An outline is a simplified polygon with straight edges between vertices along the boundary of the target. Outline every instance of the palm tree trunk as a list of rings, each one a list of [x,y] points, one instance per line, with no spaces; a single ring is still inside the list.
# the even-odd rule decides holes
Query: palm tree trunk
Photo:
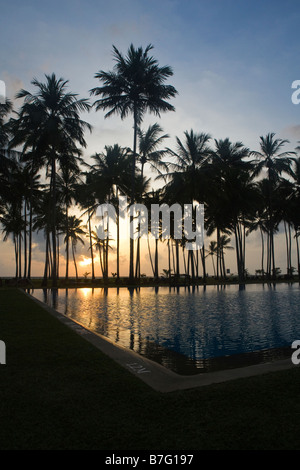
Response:
[[[175,240],[175,245],[176,251],[175,249],[176,257],[176,276],[179,277],[180,275],[180,269],[179,252],[179,242],[176,238]]]
[[[159,275],[158,268],[158,243],[159,239],[157,237],[155,240],[155,273],[154,275],[155,279],[158,279]]]
[[[30,199],[30,205],[29,224],[29,238],[28,257],[28,279],[31,279],[31,267],[32,249],[32,223],[33,217],[32,202]]]
[[[150,261],[153,274],[154,277],[155,275],[155,271],[152,258],[149,239],[149,234],[147,234],[147,241],[149,256]]]
[[[270,278],[271,276],[270,257],[270,232],[268,229],[267,236],[267,277]]]
[[[117,280],[121,279],[120,278],[120,221],[119,204],[117,207],[117,221],[116,219],[117,227]],[[117,186],[116,195],[117,200],[118,198],[118,188]]]
[[[223,279],[226,279],[226,275],[225,262],[224,252],[224,248],[222,246],[220,255],[221,257],[221,264],[222,270],[221,275]]]
[[[234,227],[236,246],[237,265],[238,271],[238,276],[240,281],[244,281],[244,272],[242,260],[242,243],[240,229],[238,223],[236,223]]]
[[[276,278],[276,274],[275,259],[275,255],[274,240],[274,236],[273,227],[271,230],[270,246],[271,244],[271,260],[272,270],[271,268],[272,278],[274,279]]]
[[[52,252],[53,256],[52,277],[52,286],[57,287],[57,258],[56,235],[56,156],[54,148],[52,148],[52,166],[51,170],[52,194]]]
[[[196,277],[198,280],[199,276],[199,251],[197,248],[196,252],[195,256],[194,256],[196,268]]]
[[[49,256],[49,235],[47,232],[46,238],[46,242],[45,259],[44,275],[43,277],[42,286],[46,286],[47,284],[47,274],[48,270]]]
[[[264,279],[264,239],[262,227],[260,225],[261,241],[262,246],[261,263],[262,276]]]
[[[194,263],[193,250],[189,250],[188,253],[189,260],[190,260],[191,274],[193,281],[195,278],[195,267]]]
[[[168,276],[170,280],[171,277],[171,259],[170,244],[170,238],[169,238],[167,243],[168,249],[168,268],[169,272]]]
[[[59,266],[60,252],[59,235],[58,233],[57,235],[57,264],[56,269],[57,267],[57,272],[56,274],[58,280],[59,278]]]
[[[78,274],[76,261],[75,256],[75,251],[74,244],[72,241],[72,251],[73,259],[75,270],[76,277],[76,281],[78,281]]]
[[[217,279],[219,279],[220,271],[220,231],[218,227],[217,228]]]
[[[100,245],[98,245],[99,255],[99,259],[102,275],[103,279],[104,277],[104,269],[102,257],[102,251]]]
[[[291,225],[292,224],[288,223],[288,231],[289,249],[289,273],[292,278],[293,273],[292,270],[292,250],[291,252],[292,244],[291,229]]]
[[[105,258],[105,278],[108,279],[108,259],[109,243],[109,233],[107,233],[106,243]]]
[[[50,234],[49,236],[48,252],[48,256],[49,260],[48,262],[49,278],[52,278],[53,263],[52,259],[52,255],[50,239]]]
[[[96,279],[95,278],[94,264],[93,247],[92,241],[91,228],[91,218],[90,211],[88,211],[88,218],[89,232],[90,246],[92,265],[92,280]]]
[[[26,278],[27,270],[27,212],[26,208],[27,210],[26,198],[24,201],[24,273],[23,277]]]
[[[137,111],[137,107],[135,103],[134,108],[134,131],[133,150],[132,173],[132,185],[131,204],[134,204],[135,196],[135,172],[136,160],[137,138],[138,120]],[[130,260],[129,277],[132,282],[134,279],[134,241],[133,237],[130,237]],[[131,224],[133,220],[133,216],[130,216],[130,222]]]
[[[286,241],[286,247],[287,263],[287,275],[289,275],[289,251],[288,242],[288,238],[286,222],[285,220],[284,222],[285,237]]]
[[[203,241],[203,245],[201,249],[201,257],[203,272],[203,281],[206,282],[206,278],[207,276],[206,271],[205,252],[205,248],[204,243]]]
[[[68,211],[68,207],[66,204],[66,270],[65,279],[68,280],[69,276],[69,226]]]
[[[137,242],[136,259],[136,263],[135,278],[138,279],[140,278],[140,237],[138,237]]]
[[[242,255],[243,270],[243,274],[245,271],[245,264],[246,248],[246,228],[244,223],[243,225],[243,229],[242,233],[243,241],[243,251]]]
[[[19,255],[19,273],[18,277],[21,278],[22,266],[22,247],[21,232],[19,235],[19,251],[18,249]]]
[[[16,271],[16,272],[15,276],[17,280],[18,276],[18,243],[16,235],[14,235],[14,239],[15,255]]]
[[[188,268],[186,264],[185,252],[184,245],[182,247],[183,258],[184,266],[184,270],[186,276],[188,273]]]
[[[172,238],[171,241],[171,246],[172,260],[173,270],[175,276],[176,270],[175,259],[174,248],[174,244]]]
[[[117,280],[121,279],[120,278],[120,232],[119,221],[120,223],[119,209],[117,209]]]
[[[214,257],[213,253],[211,253],[212,265],[213,265],[214,277],[216,277],[216,272],[214,260],[213,255]]]

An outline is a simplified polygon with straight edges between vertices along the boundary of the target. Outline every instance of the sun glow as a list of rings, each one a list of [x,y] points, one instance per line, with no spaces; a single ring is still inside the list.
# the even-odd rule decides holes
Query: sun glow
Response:
[[[82,294],[83,297],[85,298],[91,295],[92,291],[92,288],[81,288],[80,290],[79,288],[79,293]]]
[[[82,256],[83,259],[78,263],[82,266],[87,266],[92,264],[92,259],[90,258],[88,258],[84,256]]]

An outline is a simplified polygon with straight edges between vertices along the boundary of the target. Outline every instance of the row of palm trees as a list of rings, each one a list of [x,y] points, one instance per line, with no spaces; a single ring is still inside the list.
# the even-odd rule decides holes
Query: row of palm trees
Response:
[[[261,273],[270,278],[276,277],[275,248],[274,236],[283,222],[286,237],[287,257],[287,274],[292,276],[292,237],[296,240],[298,274],[300,270],[298,238],[300,231],[300,160],[296,153],[283,150],[288,141],[276,138],[273,133],[260,137],[260,152],[252,152],[240,142],[233,143],[228,139],[213,140],[209,134],[185,131],[183,139],[176,137],[176,149],[167,148],[165,143],[169,137],[157,123],[143,130],[143,119],[147,110],[159,117],[162,112],[175,110],[168,100],[176,96],[177,90],[164,82],[174,74],[169,66],[160,67],[156,59],[150,56],[151,44],[144,50],[131,45],[125,57],[113,47],[115,66],[111,72],[100,71],[94,76],[101,81],[101,86],[91,90],[91,95],[97,97],[94,105],[96,110],[104,110],[107,117],[118,113],[123,120],[131,113],[134,124],[133,148],[122,148],[117,144],[105,147],[103,151],[92,156],[92,164],[87,164],[82,157],[86,145],[85,132],[92,130],[90,125],[81,119],[81,113],[90,110],[91,106],[88,101],[67,90],[68,82],[46,74],[45,84],[34,79],[35,94],[22,89],[16,97],[24,100],[15,117],[7,118],[12,109],[10,101],[0,106],[0,210],[4,239],[11,235],[15,246],[16,276],[31,277],[33,231],[43,231],[45,238],[45,258],[44,281],[51,277],[54,287],[58,283],[62,238],[65,245],[66,272],[64,277],[69,278],[69,252],[71,248],[76,275],[78,276],[75,254],[77,243],[83,244],[86,232],[92,263],[92,278],[97,277],[93,259],[98,253],[103,279],[109,276],[109,254],[112,244],[109,227],[105,228],[106,238],[100,239],[93,227],[93,219],[99,205],[106,201],[115,205],[117,214],[116,229],[116,277],[120,278],[120,216],[117,203],[119,195],[128,195],[131,203],[140,202],[150,208],[152,203],[183,204],[205,203],[205,225],[208,236],[216,235],[216,240],[198,251],[186,251],[186,238],[177,239],[173,236],[167,243],[168,263],[167,275],[180,276],[183,262],[184,272],[194,278],[207,276],[206,262],[208,256],[216,258],[215,276],[225,278],[226,274],[224,251],[230,247],[230,237],[234,237],[239,279],[244,280],[246,270],[245,259],[247,235],[254,230],[260,230],[262,245]],[[142,276],[140,239],[130,239],[129,279],[133,280]],[[156,240],[152,256],[148,237],[150,264],[155,278],[159,277],[159,251],[163,235],[160,231],[160,240]],[[157,181],[163,183],[159,189],[150,190],[151,180],[145,177],[145,164],[155,169]],[[76,206],[88,221],[85,229],[82,219],[71,213]]]

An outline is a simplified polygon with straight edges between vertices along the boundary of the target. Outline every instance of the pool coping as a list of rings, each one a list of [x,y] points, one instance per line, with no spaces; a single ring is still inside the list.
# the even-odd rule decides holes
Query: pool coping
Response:
[[[185,390],[225,382],[241,378],[245,378],[288,369],[296,367],[290,359],[279,360],[247,366],[211,372],[200,373],[192,376],[180,375],[149,359],[140,355],[136,352],[116,344],[107,338],[88,329],[78,322],[59,312],[33,296],[22,289],[19,289],[45,310],[105,354],[144,382],[152,388],[157,391],[166,393],[181,390]]]

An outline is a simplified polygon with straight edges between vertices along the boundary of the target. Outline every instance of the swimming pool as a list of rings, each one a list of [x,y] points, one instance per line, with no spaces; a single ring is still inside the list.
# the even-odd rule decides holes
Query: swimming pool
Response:
[[[221,286],[171,287],[143,287],[135,289],[123,288],[85,288],[52,290],[46,289],[30,292],[33,296],[89,329],[108,338],[112,341],[160,363],[166,367],[180,374],[191,374],[269,361],[291,355],[291,345],[293,341],[300,338],[300,284],[249,284],[244,286],[232,285]]]

